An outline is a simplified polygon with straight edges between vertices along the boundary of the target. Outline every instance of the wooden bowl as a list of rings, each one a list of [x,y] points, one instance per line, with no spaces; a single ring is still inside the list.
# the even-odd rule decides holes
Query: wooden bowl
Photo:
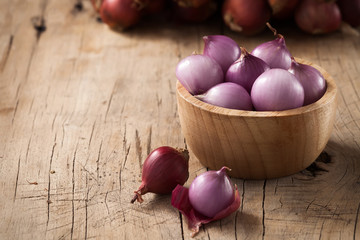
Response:
[[[228,109],[211,105],[201,101],[190,94],[178,81],[177,86],[177,97],[178,111],[183,135],[190,150],[203,165],[213,170],[217,170],[224,166],[231,168],[229,176],[246,179],[265,179],[281,177],[296,173],[306,168],[316,159],[326,146],[332,131],[335,119],[337,103],[337,88],[334,80],[323,68],[301,59],[295,59],[299,62],[311,65],[322,73],[327,83],[327,89],[323,97],[314,103],[300,108],[282,111],[248,111]]]

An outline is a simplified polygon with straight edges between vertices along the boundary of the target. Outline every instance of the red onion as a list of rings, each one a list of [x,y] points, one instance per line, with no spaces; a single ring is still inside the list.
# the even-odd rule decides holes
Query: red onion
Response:
[[[217,106],[231,109],[246,110],[251,110],[253,109],[250,96],[246,89],[239,85],[235,83],[229,82],[224,82],[226,83],[221,83],[209,89],[204,95],[195,96],[199,99],[207,103]]]
[[[268,0],[270,6],[272,10],[272,17],[278,19],[286,19],[292,17],[295,9],[299,0]]]
[[[122,30],[136,24],[140,20],[141,16],[141,12],[137,4],[132,0],[103,0],[100,10],[100,14],[102,21],[106,23],[110,28],[117,30]]]
[[[204,49],[203,54],[212,58],[220,65],[224,73],[225,74],[227,70],[232,63],[239,58],[240,54],[240,49],[238,45],[234,40],[229,37],[222,35],[211,35],[209,36],[205,36],[203,37],[204,43]]]
[[[278,111],[296,108],[302,106],[304,102],[304,90],[302,86],[295,76],[289,72],[283,69],[270,69],[259,76],[254,83],[251,92],[251,96],[252,102],[254,106],[257,111]]]
[[[156,14],[160,12],[165,8],[166,0],[134,0],[140,7],[140,8],[144,13],[145,14]]]
[[[188,225],[192,232],[192,237],[199,231],[199,227],[204,224],[227,217],[238,209],[240,205],[240,197],[236,185],[233,187],[229,178],[226,174],[227,167],[223,167],[218,171],[208,171],[198,176],[192,183],[189,189],[179,185],[173,190],[172,195],[171,204],[181,212],[187,219]]]
[[[356,27],[360,26],[360,0],[338,0],[337,3],[340,9],[342,17],[343,20],[351,25],[351,26]]]
[[[257,33],[263,30],[266,22],[270,19],[271,13],[271,9],[266,0],[225,0],[223,4],[222,13],[223,18],[226,25],[230,27],[231,30],[235,31],[240,32],[246,35],[252,35]]]
[[[205,92],[212,87],[221,82],[223,82],[223,72],[220,66],[216,61],[209,57],[204,55],[199,55],[195,54],[187,57],[181,60],[178,64],[176,70],[176,75],[181,84],[193,95],[200,94]]]
[[[240,58],[231,65],[226,73],[225,77],[225,81],[232,82],[236,83],[242,86],[250,93],[253,84],[257,77],[264,72],[270,69],[267,63],[266,63],[261,59],[252,55],[246,51],[246,49],[241,47],[241,54]]]
[[[187,149],[175,149],[171,147],[167,146],[163,146],[156,149],[151,152],[146,159],[142,168],[142,182],[138,190],[134,192],[136,194],[131,201],[131,203],[136,201],[143,202],[141,195],[143,195],[149,192],[160,194],[166,194],[171,193],[174,188],[178,185],[183,185],[187,180],[189,176],[188,167],[189,155]]]
[[[288,72],[290,72],[295,75],[295,76],[302,85],[304,89],[304,105],[307,105],[315,102],[321,98],[324,94],[326,90],[326,82],[324,78],[320,72],[316,69],[313,67],[309,65],[298,63],[293,58],[291,67]]]
[[[205,3],[198,7],[190,6],[182,6],[177,3],[174,4],[173,9],[177,18],[186,22],[202,22],[206,20],[216,12],[218,3],[217,4],[217,0],[209,0],[205,2]]]
[[[177,2],[178,5],[184,7],[192,7],[197,8],[209,2],[209,0],[173,0],[173,1]]]
[[[339,8],[335,2],[312,0],[303,0],[296,9],[295,14],[295,21],[299,28],[308,33],[315,34],[322,34],[329,33],[335,31],[340,28],[341,22],[341,14]]]
[[[275,29],[274,29],[269,25],[268,25],[270,29],[274,32],[274,35],[277,35],[277,39],[263,43],[256,47],[252,52],[253,55],[261,59],[267,63],[270,67],[271,68],[276,68],[289,69],[291,65],[291,55],[288,49],[287,49],[284,37],[280,34],[277,34]]]

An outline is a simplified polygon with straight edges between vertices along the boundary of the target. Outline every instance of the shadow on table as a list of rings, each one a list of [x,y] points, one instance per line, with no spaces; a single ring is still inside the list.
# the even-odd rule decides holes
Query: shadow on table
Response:
[[[298,175],[306,176],[310,179],[314,178],[321,175],[325,175],[329,173],[333,176],[335,175],[342,174],[347,167],[351,165],[353,166],[357,166],[356,162],[360,161],[360,148],[354,141],[352,145],[349,143],[341,143],[330,140],[324,150],[314,162],[304,170],[294,176]],[[356,168],[349,169],[349,173],[356,175],[360,175],[360,167]]]

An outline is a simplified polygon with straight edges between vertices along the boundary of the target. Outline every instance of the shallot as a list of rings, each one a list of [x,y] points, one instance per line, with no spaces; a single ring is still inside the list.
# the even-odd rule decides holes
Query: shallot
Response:
[[[181,60],[178,64],[176,68],[176,77],[185,88],[192,94],[201,94],[205,92],[212,87],[219,83],[223,82],[224,75],[222,70],[220,66],[216,61],[209,57],[204,55],[194,54]]]
[[[295,75],[295,76],[302,85],[304,89],[304,105],[307,105],[317,101],[323,96],[326,90],[326,83],[324,78],[322,74],[315,68],[309,65],[296,62],[295,59],[292,59],[292,63],[289,72]]]
[[[302,0],[296,10],[294,15],[296,23],[300,29],[308,33],[313,34],[323,34],[333,32],[340,28],[341,22],[341,13],[339,8],[337,4],[333,1],[306,0]]]
[[[189,156],[189,152],[185,149],[175,149],[171,147],[167,146],[163,146],[154,150],[149,154],[144,163],[142,169],[142,181],[140,186],[137,191],[133,192],[136,193],[130,203],[134,203],[136,200],[141,203],[143,200],[141,196],[149,192],[160,194],[167,194],[171,193],[174,188],[178,185],[183,185],[187,180],[189,176],[188,166]]]
[[[232,82],[236,83],[242,86],[250,93],[253,84],[257,77],[264,72],[270,69],[267,63],[265,63],[262,59],[258,58],[247,52],[246,48],[241,47],[241,54],[240,58],[231,65],[226,73],[225,77],[225,81]]]
[[[230,109],[247,110],[251,110],[253,109],[250,96],[246,89],[239,85],[235,83],[229,82],[225,82],[214,86],[208,90],[205,94],[196,96],[199,99],[205,102],[213,105],[222,107]]]
[[[205,36],[203,37],[204,43],[204,49],[203,54],[212,58],[221,66],[224,73],[225,74],[227,70],[232,63],[239,58],[240,54],[240,49],[237,43],[232,39],[231,38],[224,35],[208,35],[210,36]]]
[[[259,76],[254,83],[251,92],[251,96],[252,102],[254,106],[257,111],[278,111],[291,109],[301,107],[304,102],[304,90],[302,86],[295,76],[288,71],[283,69],[270,69]]]
[[[268,26],[274,33],[277,37],[275,40],[269,41],[261,44],[255,48],[252,52],[253,55],[265,61],[270,67],[271,68],[276,68],[289,69],[291,65],[291,55],[286,45],[284,37],[280,34],[277,34],[277,31],[268,24]]]
[[[227,217],[238,209],[240,205],[240,197],[236,186],[233,186],[229,177],[227,176],[226,171],[231,169],[223,167],[218,171],[209,171],[202,174],[195,178],[191,184],[189,189],[179,185],[173,190],[171,201],[172,206],[178,209],[187,219],[188,225],[192,232],[192,236],[198,233],[200,226],[207,223]]]
[[[135,25],[141,18],[141,10],[136,3],[132,0],[103,0],[100,9],[100,14],[102,21],[106,23],[111,29],[118,30],[122,30],[131,26]]]
[[[266,22],[270,19],[271,15],[271,9],[266,0],[225,0],[223,4],[222,13],[223,19],[225,23],[231,30],[235,31],[240,32],[246,35],[253,35],[262,31],[265,27]]]

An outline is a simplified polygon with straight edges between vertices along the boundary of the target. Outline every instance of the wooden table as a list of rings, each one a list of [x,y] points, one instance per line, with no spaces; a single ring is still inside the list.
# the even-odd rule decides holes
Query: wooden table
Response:
[[[105,24],[99,23],[89,1],[61,0],[0,0],[0,190],[0,239],[191,239],[185,220],[170,204],[170,196],[146,194],[144,203],[129,204],[134,191],[140,185],[142,164],[151,150],[162,145],[185,147],[185,141],[179,123],[175,93],[175,68],[179,60],[195,51],[202,52],[202,35],[227,34],[250,51],[261,42],[274,39],[269,30],[254,37],[247,37],[229,31],[216,16],[204,24],[181,25],[167,16],[144,20],[133,29],[120,33],[109,30]],[[294,56],[309,60],[325,68],[335,78],[339,91],[339,104],[334,131],[325,151],[329,156],[324,155],[306,170],[288,177],[261,181],[232,179],[239,187],[242,197],[242,204],[238,211],[227,218],[205,225],[195,239],[360,239],[360,82],[360,35],[343,30],[326,36],[313,36],[302,33],[291,24],[279,25],[279,31],[286,37],[287,45]],[[190,149],[190,177],[186,186],[200,173],[206,170],[192,154]]]

